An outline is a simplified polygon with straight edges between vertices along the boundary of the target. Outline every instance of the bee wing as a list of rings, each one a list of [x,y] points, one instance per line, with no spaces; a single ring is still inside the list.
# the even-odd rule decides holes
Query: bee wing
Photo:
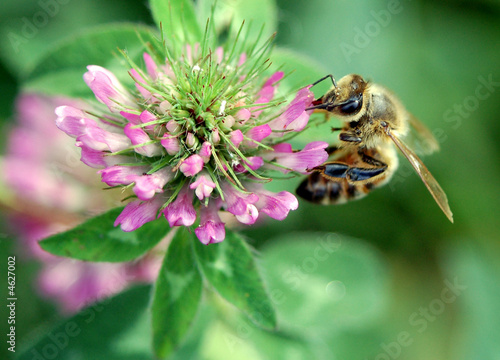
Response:
[[[450,221],[453,223],[453,215],[449,206],[446,194],[427,168],[415,153],[402,142],[402,141],[389,131],[387,131],[387,134],[407,159],[414,168],[441,209]]]
[[[416,117],[409,113],[408,114],[408,122],[410,125],[409,133],[405,138],[405,142],[409,145],[411,149],[414,149],[416,153],[424,155],[428,155],[434,152],[439,150],[439,144],[438,142],[430,130],[420,121]]]

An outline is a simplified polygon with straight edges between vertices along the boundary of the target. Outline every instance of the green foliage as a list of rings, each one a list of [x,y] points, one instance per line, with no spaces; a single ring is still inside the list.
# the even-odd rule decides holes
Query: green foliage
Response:
[[[10,69],[16,78],[23,78],[26,74],[45,54],[48,49],[63,38],[81,32],[84,28],[86,32],[93,27],[112,22],[116,24],[123,22],[129,22],[149,24],[151,16],[145,3],[140,3],[135,0],[126,0],[115,2],[98,0],[70,1],[53,1],[25,0],[19,1],[7,0],[2,3],[2,11],[0,15],[0,58],[3,64]]]
[[[273,329],[276,325],[275,312],[260,275],[252,251],[241,236],[234,232],[226,230],[226,238],[221,244],[205,246],[195,239],[194,248],[199,266],[209,283],[220,295],[247,315],[256,324],[268,329]]]
[[[236,36],[242,23],[245,22],[245,28],[242,35],[249,42],[255,41],[260,35],[263,40],[270,37],[277,29],[278,10],[274,0],[256,0],[252,1],[238,0],[219,0],[213,10],[214,1],[210,0],[201,0],[196,2],[196,13],[199,23],[204,26],[208,17],[212,18],[214,25],[216,34],[220,36]]]
[[[189,0],[151,0],[149,3],[151,8],[152,14],[156,24],[163,29],[167,41],[171,44],[170,39],[175,39],[174,43],[185,43],[194,44],[202,41],[203,33],[202,28],[197,21],[193,2]]]
[[[322,65],[318,63],[311,57],[289,49],[277,47],[273,51],[270,58],[273,64],[273,70],[278,69],[284,72],[286,76],[280,84],[280,91],[284,91],[285,93],[295,91],[301,88],[306,84],[311,83],[324,76],[324,75],[328,70]],[[317,97],[321,96],[319,93]]]
[[[69,257],[76,259],[90,261],[120,262],[133,260],[143,255],[157,244],[167,234],[170,228],[164,218],[146,224],[134,232],[124,232],[118,227],[114,227],[114,221],[124,208],[116,208],[103,214],[93,218],[83,223],[68,231],[54,235],[40,242],[42,249],[55,255]]]
[[[122,55],[118,54],[118,50],[125,50],[132,59],[139,58],[144,51],[144,43],[152,39],[154,28],[132,24],[122,24],[120,25],[107,25],[94,28],[69,37],[50,48],[35,66],[25,75],[26,87],[32,91],[45,91],[70,95],[81,94],[84,83],[82,77],[87,65],[99,65],[109,69],[118,65],[123,69],[124,63]],[[91,93],[87,90],[87,96]]]
[[[500,271],[498,260],[498,244],[489,244],[484,239],[474,240],[459,237],[453,239],[442,251],[442,258],[441,265],[447,280],[460,286],[456,292],[456,297],[450,306],[458,305],[456,310],[462,320],[457,326],[452,334],[452,341],[456,342],[457,354],[457,360],[469,360],[492,359],[500,353],[500,345],[498,341],[500,318],[500,288],[498,284],[498,275]]]
[[[447,224],[416,175],[402,162],[392,182],[359,201],[340,206],[323,207],[302,203],[284,222],[274,222],[246,231],[260,253],[259,262],[240,236],[228,232],[228,240],[218,245],[203,246],[183,231],[175,238],[163,263],[163,273],[192,273],[194,287],[191,295],[182,296],[185,313],[174,310],[182,304],[159,300],[174,297],[172,277],[158,279],[152,308],[171,321],[171,327],[149,317],[150,287],[139,287],[88,308],[52,328],[55,310],[33,294],[30,285],[38,274],[34,265],[25,262],[18,275],[26,280],[17,289],[28,305],[18,309],[18,341],[26,351],[18,351],[18,359],[34,359],[38,352],[55,347],[58,359],[154,359],[152,326],[156,332],[157,350],[174,349],[172,359],[268,359],[397,358],[386,353],[382,345],[395,344],[402,331],[411,333],[413,344],[400,347],[399,359],[488,359],[498,355],[499,295],[497,289],[499,248],[497,182],[500,171],[497,157],[500,132],[498,85],[491,87],[485,100],[476,99],[476,90],[489,75],[498,83],[500,54],[495,42],[499,37],[498,19],[499,7],[496,1],[400,1],[400,11],[384,18],[391,2],[373,1],[326,2],[319,0],[306,2],[274,1],[219,1],[214,13],[214,34],[222,37],[235,35],[243,19],[252,24],[251,35],[256,38],[264,22],[263,40],[279,27],[272,68],[298,69],[283,80],[279,90],[286,93],[331,72],[338,78],[353,71],[393,89],[412,112],[438,134],[442,151],[423,159],[448,194],[456,219],[455,225]],[[90,2],[71,2],[16,53],[8,39],[9,32],[19,33],[24,15],[29,19],[41,9],[35,0],[30,13],[17,11],[9,22],[6,18],[19,3],[7,2],[1,24],[1,79],[15,85],[6,88],[3,110],[7,111],[18,87],[53,94],[92,96],[81,79],[87,65],[94,64],[112,69],[121,65],[121,56],[109,56],[124,47],[133,58],[139,58],[142,45],[136,30],[146,39],[147,26],[109,24],[99,28],[89,28],[97,17],[102,22],[116,21],[118,15],[108,1],[99,1],[95,17],[80,11]],[[109,215],[103,232],[92,226],[83,231],[75,229],[47,240],[41,246],[60,255],[89,260],[120,261],[140,256],[169,231],[164,219],[152,224],[151,235],[124,234],[111,226],[118,212]],[[194,42],[199,38],[212,11],[211,1],[151,1],[155,25],[162,21],[167,43],[171,35]],[[414,327],[408,318],[430,305],[437,306],[444,288],[443,279],[456,279],[468,288],[423,327]],[[335,119],[293,140],[302,143],[315,140],[334,141],[329,127],[339,125]],[[248,299],[257,297],[275,309],[272,316],[255,324],[246,319],[263,309]],[[204,296],[195,318],[200,273],[209,286],[229,302],[214,296]],[[321,239],[339,233],[340,247],[322,247]],[[298,180],[271,183],[273,190],[293,190]],[[2,258],[17,252],[10,239],[2,242]],[[78,336],[67,336],[68,344],[59,348],[57,335],[67,333],[81,328]],[[250,281],[260,285],[256,295],[246,298]],[[138,12],[143,2],[129,3],[130,13]],[[327,83],[313,88],[318,97],[329,87]],[[256,268],[262,269],[265,287]],[[138,21],[131,15],[123,20]],[[239,275],[230,278],[227,270]]]
[[[277,295],[276,306],[280,316],[281,326],[293,328],[309,328],[320,333],[324,331],[333,331],[344,327],[363,326],[372,322],[383,309],[387,302],[388,280],[387,271],[379,254],[362,242],[333,233],[322,233],[306,232],[289,234],[274,239],[263,251],[263,261],[271,291]]]
[[[43,332],[39,332],[39,337],[32,340],[30,345],[21,350],[15,360],[26,360],[51,358],[63,360],[68,360],[77,358],[99,360],[144,360],[153,359],[150,348],[150,341],[149,317],[146,310],[148,306],[150,286],[139,286],[110,299],[104,300],[89,307],[49,329],[45,328]]]
[[[193,320],[199,305],[202,287],[202,279],[197,267],[191,245],[192,241],[198,241],[186,228],[179,228],[176,233],[169,247],[155,285],[152,308],[153,343],[156,355],[163,359],[176,350],[185,336]]]

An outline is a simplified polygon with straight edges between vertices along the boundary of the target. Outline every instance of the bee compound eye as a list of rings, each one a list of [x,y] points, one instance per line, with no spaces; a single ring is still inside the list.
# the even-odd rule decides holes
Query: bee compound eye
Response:
[[[357,111],[361,108],[362,104],[362,101],[360,100],[351,100],[353,101],[349,101],[339,107],[341,112],[344,114],[351,114]]]

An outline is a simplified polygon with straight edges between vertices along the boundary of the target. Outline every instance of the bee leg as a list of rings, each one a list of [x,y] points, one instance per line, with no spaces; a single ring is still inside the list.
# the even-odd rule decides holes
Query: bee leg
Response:
[[[320,172],[324,175],[329,178],[346,178],[347,176],[347,171],[351,168],[348,164],[340,162],[331,162],[325,164],[321,166],[316,167],[314,170]]]
[[[336,146],[332,145],[330,146],[328,146],[325,150],[329,156],[330,155],[331,155],[340,150],[340,148]]]
[[[358,153],[361,157],[362,161],[371,167],[362,167],[358,166],[354,167],[350,167],[346,174],[348,180],[353,181],[362,181],[370,179],[379,175],[383,173],[387,170],[388,166],[387,164],[381,161],[374,158],[366,153],[366,149],[361,149]]]
[[[363,140],[360,137],[352,133],[344,132],[343,132],[339,134],[339,138],[341,141],[350,142],[359,143]]]
[[[379,160],[378,160],[362,151],[360,151],[359,154],[361,155],[363,162],[378,167],[387,167],[387,164]]]
[[[383,166],[381,167],[367,168],[353,167],[349,169],[346,173],[348,180],[353,181],[361,181],[370,179],[385,172],[387,170],[387,166]]]

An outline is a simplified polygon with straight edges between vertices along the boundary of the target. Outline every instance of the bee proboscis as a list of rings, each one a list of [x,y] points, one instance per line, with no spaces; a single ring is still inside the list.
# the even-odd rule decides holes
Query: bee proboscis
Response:
[[[394,144],[411,164],[424,183],[436,202],[449,220],[453,223],[453,216],[444,191],[417,155],[413,149],[428,154],[439,149],[439,144],[427,127],[408,112],[395,95],[383,86],[365,81],[360,75],[352,74],[343,77],[337,83],[331,74],[312,84],[313,86],[329,77],[334,85],[326,94],[312,103],[311,109],[336,116],[345,123],[342,128],[333,128],[334,131],[340,130],[339,137],[339,144],[328,149],[332,159],[324,164],[311,169],[312,173],[298,187],[297,194],[303,198],[312,202],[324,204],[342,203],[348,200],[361,198],[374,188],[384,185],[391,179],[398,166],[398,159]],[[402,139],[410,141],[412,146],[406,145]]]

